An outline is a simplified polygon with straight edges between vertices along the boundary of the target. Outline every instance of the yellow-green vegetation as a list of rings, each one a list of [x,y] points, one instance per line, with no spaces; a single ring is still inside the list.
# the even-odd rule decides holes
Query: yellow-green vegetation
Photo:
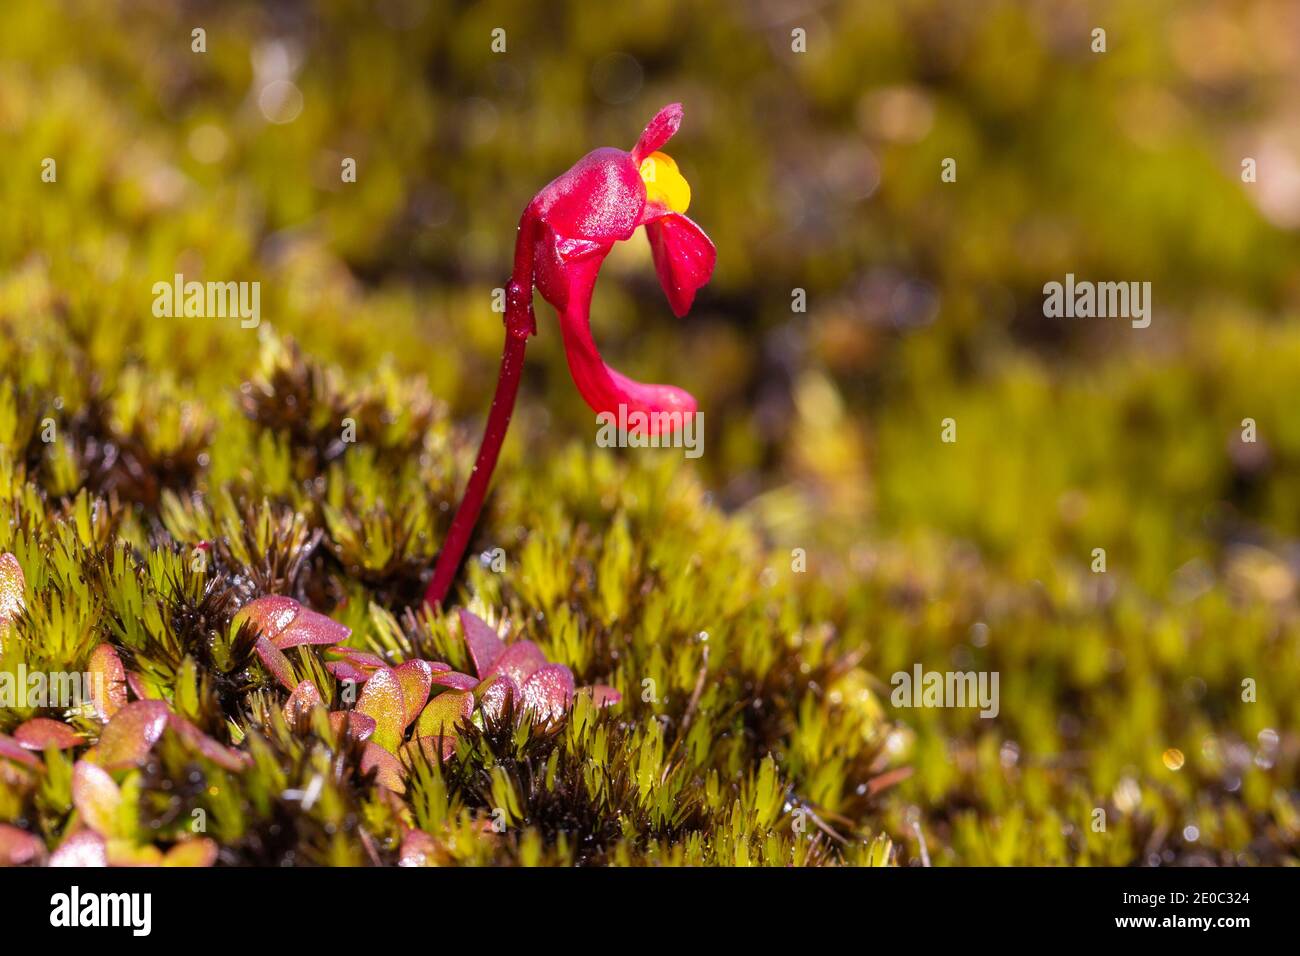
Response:
[[[1300,842],[1300,481],[1297,201],[1267,182],[1241,183],[1240,159],[1280,135],[1300,59],[1264,3],[1102,4],[1073,19],[1045,4],[841,3],[799,16],[683,0],[614,4],[322,2],[310,8],[21,1],[0,6],[0,541],[24,569],[26,610],[2,638],[0,670],[80,671],[103,641],[181,716],[253,758],[242,772],[221,768],[167,735],[144,767],[122,776],[122,837],[169,846],[202,819],[225,864],[395,862],[406,826],[426,831],[429,863],[913,864],[953,864],[1295,863]],[[396,802],[360,772],[360,749],[325,726],[287,728],[280,689],[231,619],[253,597],[285,593],[353,628],[350,643],[396,663],[417,655],[468,666],[451,611],[413,613],[464,483],[494,382],[502,332],[491,291],[505,281],[522,204],[589,147],[630,143],[647,115],[674,98],[688,111],[672,153],[693,186],[691,212],[719,246],[718,270],[686,321],[673,320],[639,241],[611,255],[593,310],[596,336],[616,368],[690,389],[706,414],[705,454],[594,448],[595,423],[570,383],[552,314],[540,307],[518,414],[453,599],[573,668],[578,684],[613,684],[624,702],[598,712],[583,698],[556,727],[486,723],[463,736],[447,764],[417,762]],[[0,758],[0,819],[37,834],[51,850],[74,828],[70,752],[49,751],[38,769]],[[1043,318],[1041,286],[1066,275],[1152,282],[1157,312],[1148,330],[1120,320]],[[1000,674],[1000,713],[891,706],[891,675],[914,667]],[[153,286],[180,273],[195,281],[260,281],[262,320],[155,316]],[[342,691],[313,646],[287,656],[335,704]],[[0,709],[0,734],[35,716],[66,717],[60,710]],[[1093,21],[1108,26],[1108,53],[1088,51]],[[793,27],[807,29],[808,53],[789,52]],[[957,157],[957,182],[939,181],[943,158]],[[69,717],[93,744],[99,723]]]

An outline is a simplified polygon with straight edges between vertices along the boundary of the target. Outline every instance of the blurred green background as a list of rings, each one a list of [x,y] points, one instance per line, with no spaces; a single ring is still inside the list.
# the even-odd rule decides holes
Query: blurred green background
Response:
[[[1057,842],[1095,806],[1150,807],[1144,835],[1109,860],[1256,862],[1293,858],[1300,829],[1300,632],[1297,628],[1300,505],[1300,7],[1291,2],[819,2],[455,3],[397,0],[244,3],[16,1],[0,7],[0,321],[5,357],[75,408],[93,393],[150,396],[114,413],[151,435],[244,428],[235,395],[271,329],[339,368],[418,376],[475,436],[495,381],[502,329],[490,296],[508,275],[518,215],[535,191],[595,145],[628,147],[660,105],[681,100],[686,123],[668,149],[693,187],[690,214],[718,245],[718,270],[684,321],[671,316],[640,238],[615,250],[598,287],[592,320],[607,361],[636,378],[686,387],[705,413],[705,456],[693,464],[718,504],[761,530],[776,556],[806,549],[810,594],[832,594],[887,699],[889,674],[913,665],[1000,670],[1003,702],[996,722],[953,711],[896,711],[898,759],[916,770],[891,804],[891,830],[905,842],[919,810],[940,861],[1054,862]],[[594,439],[594,419],[571,385],[553,315],[542,307],[507,458],[544,467],[548,450]],[[178,271],[192,279],[261,280],[263,329],[243,331],[235,321],[155,321],[150,287]],[[1155,317],[1147,330],[1117,319],[1044,319],[1041,286],[1070,272],[1082,279],[1151,282]],[[219,447],[201,462],[212,485],[258,466]],[[59,367],[67,340],[93,361],[93,379]],[[58,189],[38,178],[43,157],[58,159]],[[339,182],[342,158],[356,158],[357,183]],[[191,52],[193,28],[206,29],[207,53]],[[957,182],[940,182],[944,158],[957,160]],[[1106,549],[1107,573],[1092,573],[1093,548]],[[1244,157],[1258,161],[1257,182],[1241,181]],[[940,441],[942,419],[956,420],[957,442]],[[1240,701],[1244,678],[1258,682],[1257,702]],[[1091,51],[1093,28],[1106,29],[1106,53]],[[1258,442],[1242,442],[1245,418],[1257,423]],[[806,31],[806,52],[791,51],[793,29]],[[495,28],[505,29],[506,52],[490,49]]]

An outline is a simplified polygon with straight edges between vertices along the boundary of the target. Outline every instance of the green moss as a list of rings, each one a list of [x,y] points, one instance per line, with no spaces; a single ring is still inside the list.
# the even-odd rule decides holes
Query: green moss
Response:
[[[110,642],[149,692],[254,763],[236,774],[166,737],[143,768],[119,779],[130,798],[121,833],[167,845],[202,824],[229,863],[392,863],[405,826],[428,832],[433,862],[690,864],[1296,862],[1300,639],[1294,548],[1300,516],[1295,313],[1296,235],[1271,224],[1216,157],[1232,130],[1170,71],[1162,13],[1134,11],[1123,61],[1064,57],[1021,9],[968,14],[961,57],[931,21],[951,6],[832,5],[795,69],[736,11],[669,3],[568,6],[559,33],[540,4],[512,11],[509,64],[489,59],[482,13],[436,10],[437,25],[397,31],[359,4],[326,4],[303,36],[302,117],[273,127],[249,112],[253,46],[285,29],[242,2],[211,18],[208,58],[189,53],[185,15],[160,7],[126,14],[109,5],[5,4],[0,21],[0,551],[15,554],[26,575],[26,611],[4,638],[0,670],[81,671],[96,644]],[[615,710],[578,709],[557,727],[478,726],[444,766],[416,761],[399,803],[361,775],[359,749],[322,724],[294,730],[235,610],[259,594],[286,593],[352,627],[351,643],[395,662],[420,655],[470,667],[448,614],[412,614],[471,465],[502,342],[491,290],[505,278],[521,204],[588,146],[629,142],[647,109],[601,104],[583,90],[614,36],[648,68],[643,101],[672,86],[690,94],[678,158],[693,183],[693,211],[722,251],[717,274],[688,323],[670,318],[639,243],[615,253],[596,297],[595,331],[616,367],[690,388],[709,417],[705,457],[597,449],[548,313],[540,315],[515,423],[453,599],[625,698]],[[1107,327],[1032,323],[1042,282],[1066,272],[1154,281],[1164,315],[1137,344]],[[0,758],[0,813],[55,845],[74,826],[69,755],[45,753],[40,774]],[[149,289],[176,274],[262,282],[264,323],[153,317]],[[890,675],[917,665],[999,672],[1001,713],[892,707]],[[344,693],[313,648],[293,649],[289,664],[336,706]],[[1177,104],[1178,127],[1129,136],[1147,102]],[[842,201],[836,182],[878,168],[882,184],[869,203]],[[934,169],[950,151],[961,155],[961,187],[937,191]],[[0,712],[0,732],[63,712],[13,707]],[[335,183],[342,155],[359,159],[354,189]],[[58,184],[38,180],[43,157],[58,157]],[[791,289],[806,289],[810,310],[791,318]],[[1257,420],[1261,442],[1239,442],[1242,418]],[[938,441],[947,416],[957,419],[958,443]],[[1095,547],[1107,549],[1107,574],[1091,571]],[[99,723],[68,717],[92,742]]]

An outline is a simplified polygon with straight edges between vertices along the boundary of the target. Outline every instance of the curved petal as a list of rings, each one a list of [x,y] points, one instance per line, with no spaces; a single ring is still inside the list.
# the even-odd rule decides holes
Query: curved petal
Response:
[[[668,213],[646,222],[645,229],[651,247],[655,268],[673,311],[679,317],[686,315],[692,304],[696,291],[709,281],[716,263],[716,248],[700,227],[683,214]]]
[[[645,128],[631,154],[635,163],[639,165],[643,159],[661,148],[679,130],[683,116],[683,106],[679,103],[672,103],[662,108]]]
[[[638,225],[646,199],[646,191],[637,166],[628,152],[611,147],[603,147],[590,152],[539,192],[529,206],[532,214],[557,234],[574,239],[608,243],[628,239]]]
[[[566,265],[567,294],[560,310],[560,322],[569,368],[578,391],[594,411],[611,415],[621,428],[625,422],[630,433],[669,434],[681,426],[684,417],[696,411],[697,403],[689,393],[675,386],[637,382],[605,364],[591,336],[589,312],[594,282],[604,256],[597,256],[571,262]],[[620,405],[626,413],[620,417]]]

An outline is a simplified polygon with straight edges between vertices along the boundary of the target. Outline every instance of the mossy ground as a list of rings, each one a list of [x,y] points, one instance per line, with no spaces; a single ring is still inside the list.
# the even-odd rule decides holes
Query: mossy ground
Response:
[[[1190,80],[1185,86],[1130,51],[1094,69],[1038,38],[1032,16],[1010,5],[968,23],[958,57],[937,8],[831,7],[831,51],[785,67],[777,43],[729,15],[666,2],[607,12],[573,3],[558,26],[526,9],[434,10],[408,31],[347,2],[277,20],[249,3],[129,12],[128,6],[16,3],[0,13],[0,481],[0,551],[15,552],[27,575],[27,613],[4,644],[0,669],[82,670],[93,645],[107,640],[189,719],[254,756],[246,772],[228,773],[168,741],[129,783],[139,840],[166,844],[203,815],[225,863],[392,863],[403,822],[432,834],[440,863],[912,863],[957,864],[1295,863],[1300,836],[1300,636],[1294,543],[1300,528],[1300,336],[1294,323],[1296,238],[1262,216],[1212,149],[1226,122]],[[662,82],[688,105],[677,157],[694,185],[693,211],[722,250],[717,278],[684,325],[671,320],[640,246],[618,251],[596,297],[597,334],[620,369],[690,388],[706,411],[706,457],[593,448],[594,423],[571,388],[550,313],[541,314],[518,413],[473,549],[504,549],[505,572],[471,558],[453,600],[536,641],[579,680],[618,686],[624,704],[547,730],[485,727],[445,767],[417,766],[400,808],[360,775],[355,749],[283,726],[280,692],[230,622],[239,605],[263,593],[288,594],[352,627],[354,644],[399,660],[417,653],[465,665],[449,614],[411,615],[471,464],[502,338],[490,291],[505,278],[518,211],[534,190],[590,146],[631,142]],[[1154,280],[1168,311],[1145,340],[1084,324],[1042,330],[1036,287],[1066,271]],[[176,274],[262,283],[262,328],[231,320],[154,318],[151,286]],[[1001,713],[891,707],[889,676],[913,667],[1000,672]],[[8,772],[0,782],[0,814],[56,844],[72,820],[69,758],[47,754],[44,773]],[[611,43],[653,64],[643,107],[587,103],[586,85]],[[258,108],[255,64],[299,51],[304,110],[289,124],[267,124]],[[856,131],[869,128],[883,183],[868,215],[834,191],[856,185],[822,155],[857,167]],[[1183,126],[1134,134],[1134,77],[1146,96],[1183,102]],[[977,188],[939,193],[932,171],[955,142]],[[298,675],[338,693],[315,650],[290,653]],[[931,117],[929,135],[912,140],[889,103]],[[493,60],[485,36],[505,21],[514,52]],[[1165,43],[1156,19],[1130,25],[1141,44]],[[337,182],[341,157],[358,157],[358,183]],[[210,53],[190,53],[192,26],[208,27]],[[43,157],[58,157],[58,183],[40,182]],[[1244,417],[1258,422],[1262,443],[1239,441]],[[814,304],[790,320],[791,287]],[[35,713],[0,711],[0,733]],[[938,440],[947,416],[957,419],[958,442]],[[1107,549],[1107,573],[1091,572],[1093,548]],[[499,807],[507,829],[483,832]]]

